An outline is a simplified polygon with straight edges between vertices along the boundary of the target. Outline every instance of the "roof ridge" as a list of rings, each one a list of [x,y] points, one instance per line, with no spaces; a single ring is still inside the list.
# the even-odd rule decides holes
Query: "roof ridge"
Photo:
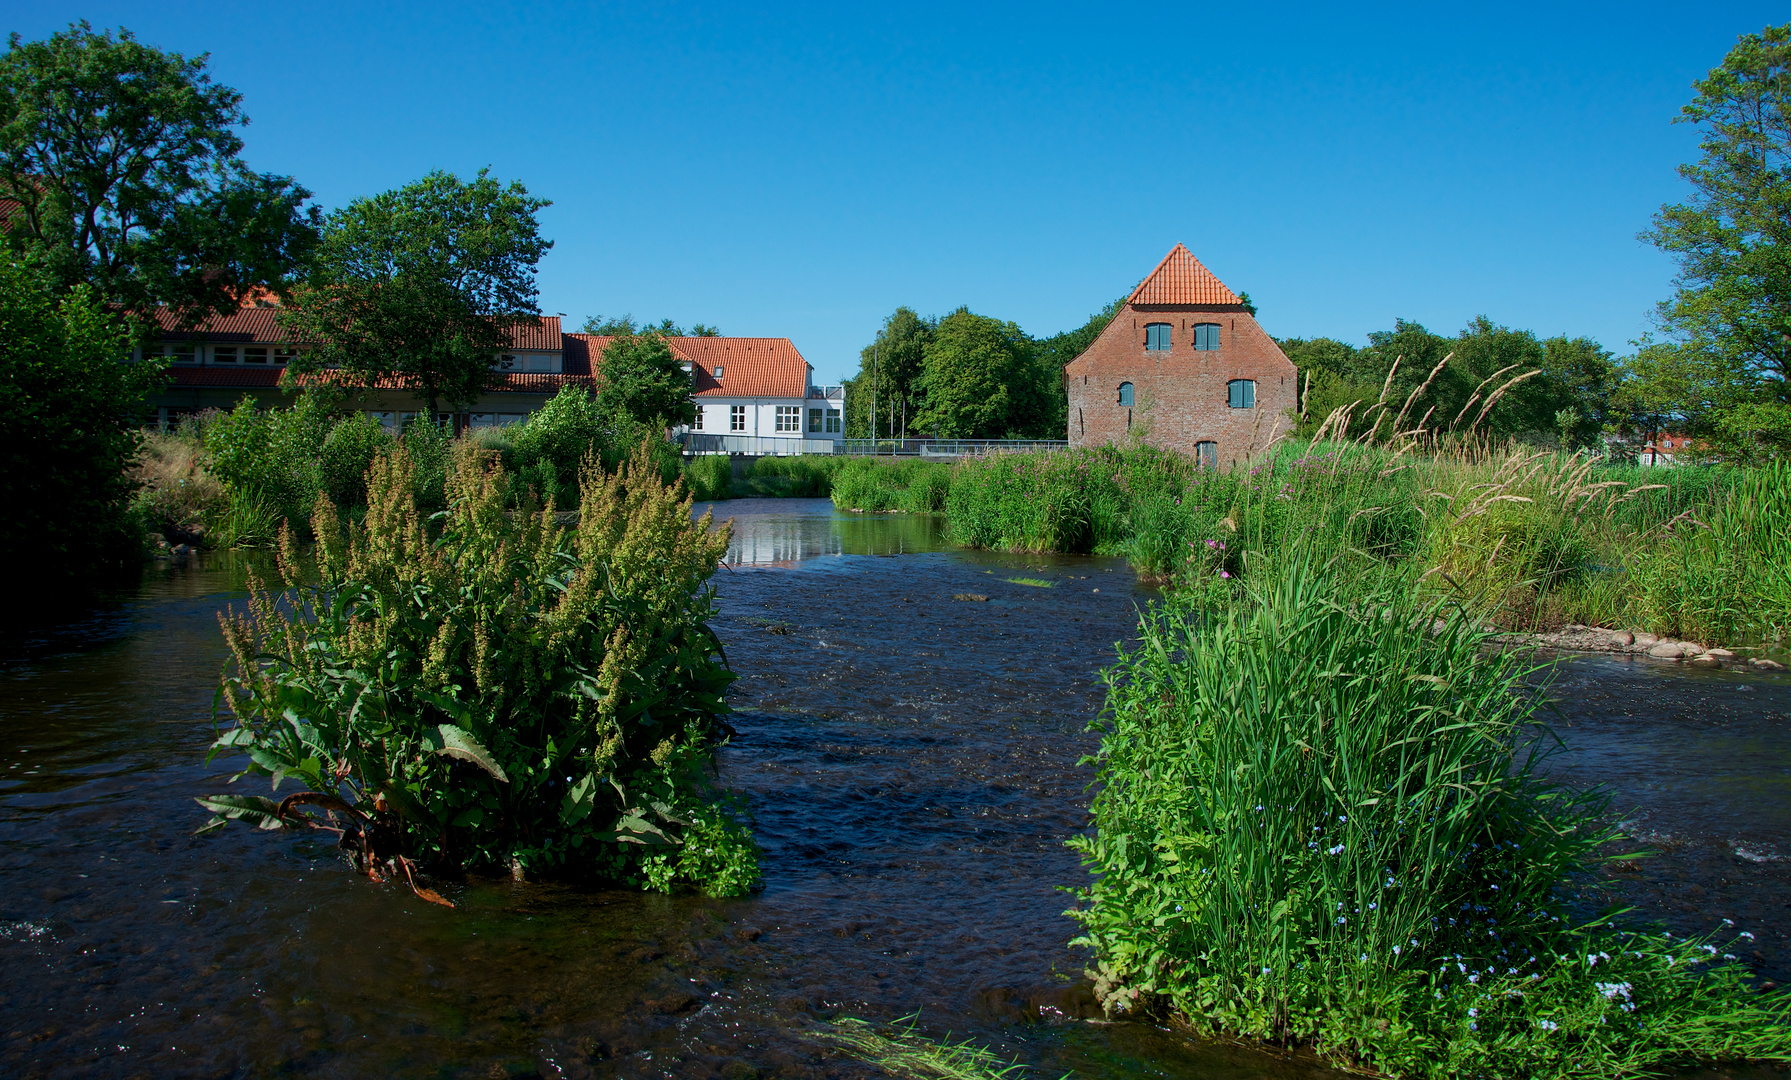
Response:
[[[1178,242],[1127,298],[1127,304],[1166,305],[1242,305],[1242,300],[1199,261],[1185,245]]]

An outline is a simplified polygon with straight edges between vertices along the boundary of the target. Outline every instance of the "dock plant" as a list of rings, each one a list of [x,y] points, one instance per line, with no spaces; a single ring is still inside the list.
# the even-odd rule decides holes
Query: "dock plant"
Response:
[[[715,609],[709,579],[728,544],[728,528],[693,519],[680,485],[666,486],[647,449],[613,473],[587,462],[577,526],[557,525],[552,502],[536,506],[489,457],[468,443],[458,450],[446,483],[447,509],[433,516],[419,509],[410,454],[401,446],[375,459],[367,475],[367,513],[346,519],[324,495],[310,520],[316,549],[301,554],[286,531],[279,558],[284,593],[254,584],[247,610],[220,620],[233,657],[219,692],[220,730],[211,754],[248,757],[239,779],[271,778],[274,794],[220,794],[199,800],[218,814],[212,825],[242,818],[266,828],[312,827],[336,829],[370,875],[493,870],[593,878],[662,890],[685,884],[717,894],[742,894],[756,879],[756,849],[706,775],[727,729],[722,693],[733,677],[707,624]]]
[[[1550,784],[1538,768],[1559,745],[1540,724],[1548,690],[1532,662],[1493,651],[1474,619],[1397,584],[1345,575],[1308,554],[1253,575],[1236,601],[1205,608],[1194,593],[1171,597],[1143,617],[1140,642],[1110,670],[1092,833],[1074,842],[1093,877],[1070,914],[1081,923],[1098,996],[1113,1015],[1167,1015],[1199,1031],[1309,1047],[1338,1064],[1401,1077],[1611,1077],[1643,1075],[1692,1063],[1742,1059],[1791,1060],[1791,997],[1757,990],[1721,939],[1688,940],[1574,917],[1570,881],[1601,860],[1603,798]]]

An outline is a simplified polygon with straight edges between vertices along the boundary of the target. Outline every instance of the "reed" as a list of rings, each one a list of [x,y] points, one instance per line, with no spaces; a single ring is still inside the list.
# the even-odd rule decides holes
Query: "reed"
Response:
[[[1524,660],[1487,650],[1486,634],[1462,606],[1347,574],[1301,544],[1219,609],[1172,597],[1143,618],[1141,641],[1109,671],[1093,835],[1073,841],[1093,877],[1072,913],[1095,956],[1096,993],[1112,1014],[1168,1014],[1201,1031],[1311,1046],[1330,1061],[1398,1076],[1617,1077],[1706,1060],[1791,1059],[1790,998],[1753,991],[1739,965],[1713,962],[1722,944],[1619,931],[1604,923],[1575,924],[1567,909],[1569,876],[1599,861],[1601,798],[1551,787],[1538,772],[1556,743],[1530,736],[1543,690]]]

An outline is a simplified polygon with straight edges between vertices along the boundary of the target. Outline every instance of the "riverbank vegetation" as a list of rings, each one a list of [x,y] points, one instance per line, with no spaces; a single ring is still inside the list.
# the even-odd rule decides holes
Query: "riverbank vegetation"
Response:
[[[995,454],[954,464],[864,462],[836,477],[833,499],[842,509],[926,509],[916,492],[939,493],[953,541],[982,548],[1124,555],[1140,575],[1180,592],[1225,595],[1296,542],[1338,560],[1350,573],[1397,581],[1414,590],[1452,597],[1503,629],[1536,630],[1574,623],[1643,629],[1677,638],[1728,642],[1781,638],[1791,631],[1791,464],[1660,469],[1605,464],[1581,455],[1477,444],[1424,453],[1328,439],[1286,442],[1234,471],[1203,470],[1193,458],[1144,446]]]
[[[714,610],[709,580],[728,544],[729,528],[693,517],[680,485],[665,485],[647,448],[612,472],[592,460],[579,471],[581,513],[576,527],[563,526],[489,451],[467,442],[455,449],[444,484],[446,511],[435,515],[418,497],[418,464],[403,445],[378,453],[366,474],[366,514],[347,518],[325,494],[309,520],[316,547],[303,555],[284,525],[278,557],[284,595],[254,582],[248,610],[221,620],[234,659],[219,697],[228,711],[211,754],[248,757],[240,776],[301,783],[303,790],[286,796],[218,795],[199,800],[216,814],[212,826],[240,818],[263,827],[336,829],[372,877],[487,871],[591,877],[660,891],[687,884],[721,896],[745,893],[757,879],[756,848],[706,779],[715,748],[728,731],[722,694],[732,678],[707,623]]]
[[[1093,876],[1073,912],[1095,957],[1096,994],[1114,1015],[1170,1015],[1197,1031],[1314,1047],[1325,1059],[1394,1076],[1625,1077],[1718,1060],[1791,1060],[1791,996],[1757,991],[1730,951],[1742,943],[1619,929],[1601,920],[1575,922],[1567,879],[1599,861],[1601,799],[1549,785],[1537,771],[1555,744],[1532,737],[1544,693],[1519,657],[1489,651],[1488,635],[1462,606],[1417,594],[1394,581],[1342,573],[1334,553],[1299,545],[1218,607],[1197,593],[1173,597],[1144,616],[1141,639],[1110,672],[1092,835],[1074,842]]]

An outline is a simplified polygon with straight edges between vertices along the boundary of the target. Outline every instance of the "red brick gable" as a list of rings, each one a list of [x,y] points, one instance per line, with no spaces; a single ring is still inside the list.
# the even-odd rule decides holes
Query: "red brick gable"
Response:
[[[1213,305],[1242,305],[1241,299],[1221,282],[1179,242],[1128,298],[1127,304],[1152,306]]]

